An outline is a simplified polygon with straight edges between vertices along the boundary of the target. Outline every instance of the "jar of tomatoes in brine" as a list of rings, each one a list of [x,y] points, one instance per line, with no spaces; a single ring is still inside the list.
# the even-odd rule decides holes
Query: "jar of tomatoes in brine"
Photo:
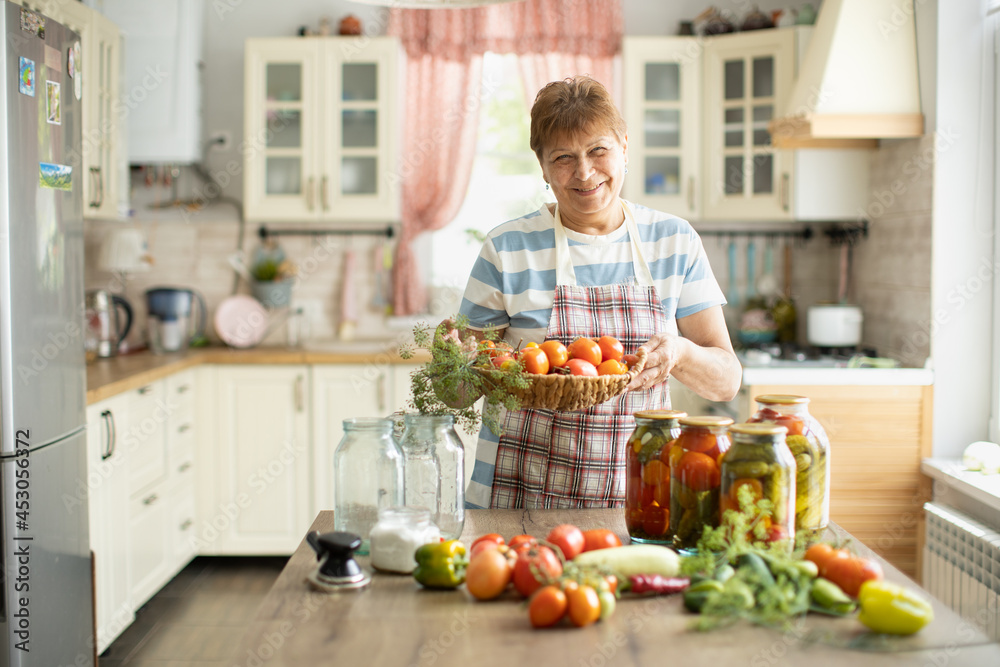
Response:
[[[757,411],[748,422],[773,422],[787,428],[786,443],[796,463],[796,498],[795,531],[807,531],[807,539],[811,541],[820,538],[829,521],[829,500],[830,462],[829,441],[824,429],[808,410],[809,399],[803,396],[771,394],[756,397]]]
[[[669,410],[649,410],[635,413],[636,427],[628,442],[626,465],[626,493],[625,516],[627,529],[632,541],[644,543],[670,544],[672,535],[669,530],[670,482],[669,453],[680,432],[679,418],[687,416],[685,412]]]
[[[733,422],[731,418],[712,416],[696,416],[679,419],[681,432],[669,455],[671,476],[670,497],[670,531],[673,535],[673,546],[679,549],[694,550],[705,526],[718,527],[720,517],[720,486],[721,482],[720,459],[730,446],[728,428]]]
[[[727,523],[727,511],[731,510],[749,515],[751,528],[747,538],[756,542],[782,543],[790,552],[794,544],[795,492],[795,462],[785,442],[786,427],[771,423],[748,423],[729,426],[732,444],[721,458],[721,475],[720,504],[722,523]]]

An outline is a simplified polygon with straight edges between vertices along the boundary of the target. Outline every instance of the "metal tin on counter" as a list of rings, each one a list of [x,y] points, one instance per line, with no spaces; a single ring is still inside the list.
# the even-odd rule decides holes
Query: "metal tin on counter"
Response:
[[[631,541],[645,543],[670,544],[673,538],[670,529],[670,465],[669,454],[681,431],[679,419],[687,416],[686,412],[669,410],[650,410],[635,413],[636,427],[629,439],[626,462],[626,496],[625,513],[626,525]]]

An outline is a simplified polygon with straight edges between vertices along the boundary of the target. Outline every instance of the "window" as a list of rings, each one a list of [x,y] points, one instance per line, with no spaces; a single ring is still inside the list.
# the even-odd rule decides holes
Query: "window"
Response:
[[[529,113],[515,55],[486,53],[483,65],[483,94],[476,155],[468,189],[463,205],[454,220],[442,229],[433,233],[431,240],[431,285],[463,290],[487,232],[502,223],[538,209],[545,201],[555,201],[550,192],[546,191],[538,161],[529,146]]]

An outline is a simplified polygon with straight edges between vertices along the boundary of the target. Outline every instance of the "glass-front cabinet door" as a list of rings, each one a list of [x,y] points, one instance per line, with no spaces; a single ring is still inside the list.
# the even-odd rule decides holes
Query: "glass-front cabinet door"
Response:
[[[399,53],[398,41],[393,38],[371,38],[359,49],[354,38],[342,38],[329,41],[324,68],[325,112],[328,134],[326,140],[329,149],[323,157],[323,171],[320,184],[320,205],[324,215],[349,220],[390,222],[398,219],[399,183],[397,160],[398,130],[395,119],[400,117],[392,110],[401,103],[401,92],[396,91]]]
[[[245,132],[243,149],[245,162],[244,195],[247,219],[262,221],[319,219],[321,212],[318,155],[321,138],[317,78],[318,74],[320,42],[311,40],[256,39],[247,41],[246,50]]]
[[[700,218],[700,174],[701,131],[699,115],[701,87],[699,43],[688,38],[630,37],[625,39],[623,50],[624,76],[624,112],[629,132],[629,172],[624,181],[623,196],[632,201],[689,219]]]
[[[706,177],[705,218],[727,220],[781,220],[790,218],[791,176],[791,152],[773,149],[768,123],[783,111],[793,83],[795,55],[795,31],[778,29],[716,37],[705,45],[705,61]]]

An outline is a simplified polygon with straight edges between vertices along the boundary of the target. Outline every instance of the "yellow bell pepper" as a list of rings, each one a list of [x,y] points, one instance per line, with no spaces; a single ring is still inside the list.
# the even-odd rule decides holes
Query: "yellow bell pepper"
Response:
[[[868,628],[879,633],[902,635],[915,634],[933,620],[933,611],[930,602],[911,589],[891,582],[870,580],[863,583],[858,594],[860,609],[858,619]]]

